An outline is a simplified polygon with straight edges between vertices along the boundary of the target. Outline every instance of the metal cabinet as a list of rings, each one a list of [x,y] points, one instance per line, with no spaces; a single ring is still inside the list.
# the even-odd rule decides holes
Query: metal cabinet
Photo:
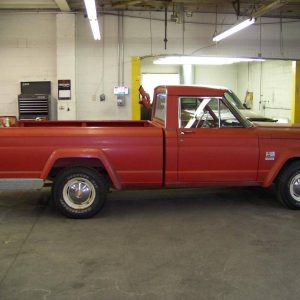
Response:
[[[21,94],[18,96],[19,118],[21,120],[28,120],[37,119],[37,118],[49,120],[51,119],[55,119],[54,113],[54,109],[52,109],[51,100],[51,99],[50,95],[28,94]]]

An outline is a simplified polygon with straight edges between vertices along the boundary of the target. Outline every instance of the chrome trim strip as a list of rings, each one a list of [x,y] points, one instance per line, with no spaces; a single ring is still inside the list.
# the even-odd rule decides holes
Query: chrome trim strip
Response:
[[[44,185],[44,180],[40,179],[33,179],[23,178],[19,178],[17,179],[0,179],[0,189],[3,190],[22,190],[41,189]]]

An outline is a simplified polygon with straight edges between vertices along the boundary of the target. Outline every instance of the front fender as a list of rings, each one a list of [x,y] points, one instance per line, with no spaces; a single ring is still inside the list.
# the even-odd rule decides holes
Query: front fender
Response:
[[[84,148],[74,149],[66,148],[64,149],[60,149],[53,151],[48,159],[40,176],[41,179],[46,179],[55,163],[58,159],[69,158],[89,158],[98,159],[102,163],[108,174],[113,184],[116,189],[121,189],[122,187],[119,178],[111,164],[105,154],[101,149],[88,148]]]
[[[280,154],[280,155],[273,166],[270,170],[263,183],[263,187],[268,187],[272,184],[279,173],[288,161],[292,159],[300,159],[300,148],[292,148],[294,149],[289,149]]]

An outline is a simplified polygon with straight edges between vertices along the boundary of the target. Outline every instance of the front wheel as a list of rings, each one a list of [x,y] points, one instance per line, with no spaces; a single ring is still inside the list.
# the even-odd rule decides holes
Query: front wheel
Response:
[[[277,194],[279,199],[283,204],[289,208],[294,209],[300,209],[300,160],[291,164],[283,170],[277,182]]]
[[[81,167],[76,167],[63,170],[59,173],[55,180],[52,191],[53,200],[55,205],[65,216],[73,218],[88,218],[93,216],[100,211],[104,204],[106,199],[106,193],[107,189],[106,185],[106,181],[103,176],[93,169]]]

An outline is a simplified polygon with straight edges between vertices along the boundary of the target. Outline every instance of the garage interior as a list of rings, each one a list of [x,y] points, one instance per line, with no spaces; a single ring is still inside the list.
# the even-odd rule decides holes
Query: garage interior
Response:
[[[255,187],[239,188],[210,188],[196,189],[124,191],[110,193],[103,211],[92,219],[74,220],[63,217],[53,207],[49,187],[39,191],[0,191],[0,299],[299,299],[299,263],[294,259],[300,245],[298,236],[300,228],[299,212],[283,208],[276,198],[275,190]],[[101,39],[94,40],[84,0],[2,0],[0,4],[0,99],[2,116],[20,116],[20,95],[25,84],[35,82],[50,82],[48,96],[54,111],[49,118],[56,120],[139,120],[141,116],[138,89],[141,83],[151,95],[156,84],[189,84],[227,86],[256,113],[281,123],[300,123],[300,34],[300,1],[257,0],[253,1],[187,0],[154,1],[112,0],[96,0],[96,7]],[[214,42],[213,37],[251,16],[256,16],[254,24],[219,42]],[[231,63],[215,62],[222,58],[234,59]],[[161,62],[171,57],[177,62]],[[67,94],[64,84],[70,84]],[[116,92],[118,87],[127,92]]]

